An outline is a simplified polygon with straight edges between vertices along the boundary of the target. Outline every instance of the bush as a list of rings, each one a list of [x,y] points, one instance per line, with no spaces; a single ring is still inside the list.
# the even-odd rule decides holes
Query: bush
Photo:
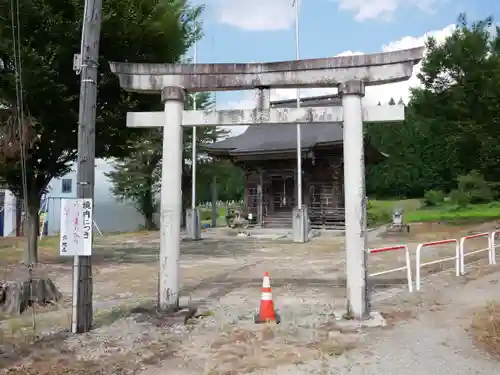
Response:
[[[200,221],[204,221],[211,220],[212,218],[212,214],[211,210],[200,210]]]
[[[367,198],[366,205],[366,209],[369,210],[373,208],[373,204],[372,200],[368,199]]]
[[[384,208],[379,208],[377,209],[367,209],[367,224],[370,228],[371,227],[388,223],[390,222],[392,218],[392,214],[388,209]]]
[[[467,195],[470,203],[486,203],[491,202],[494,198],[494,194],[488,182],[483,179],[485,178],[476,171],[471,171],[469,174],[460,176],[458,178],[458,189],[462,194]]]
[[[466,207],[471,202],[469,194],[458,189],[457,189],[450,192],[450,201],[454,204],[462,208]]]
[[[445,194],[441,191],[437,190],[430,190],[424,193],[424,203],[426,206],[433,207],[438,206],[444,203],[445,198]]]

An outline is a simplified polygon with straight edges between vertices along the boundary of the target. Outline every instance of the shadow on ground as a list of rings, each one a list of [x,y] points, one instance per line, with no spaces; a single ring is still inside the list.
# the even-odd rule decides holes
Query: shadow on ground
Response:
[[[159,257],[159,244],[150,243],[146,245],[132,246],[131,244],[121,245],[112,244],[111,246],[101,245],[95,246],[92,258],[93,265],[118,264],[134,263],[132,264],[150,263],[158,261]],[[226,241],[203,240],[201,241],[186,241],[181,243],[181,256],[197,257],[198,256],[205,258],[234,257],[243,256],[256,249],[252,248],[250,242],[237,240],[233,241]],[[73,263],[73,257],[47,256],[42,262],[48,264],[54,263],[58,264],[69,265]]]

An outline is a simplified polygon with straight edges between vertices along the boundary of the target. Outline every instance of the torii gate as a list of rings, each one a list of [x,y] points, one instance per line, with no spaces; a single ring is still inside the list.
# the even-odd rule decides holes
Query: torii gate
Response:
[[[159,307],[165,310],[176,309],[179,299],[179,276],[180,232],[182,205],[181,179],[182,171],[182,126],[232,126],[240,125],[261,126],[282,123],[306,125],[315,122],[343,122],[343,133],[345,217],[346,226],[345,235],[348,311],[356,319],[368,318],[369,312],[366,285],[366,222],[363,132],[363,121],[374,122],[402,121],[404,117],[404,106],[380,106],[363,108],[361,100],[365,93],[365,86],[376,85],[406,81],[412,76],[413,68],[423,57],[424,47],[384,53],[268,63],[234,64],[170,64],[110,63],[111,71],[119,77],[121,87],[128,91],[148,93],[160,93],[165,112],[127,113],[127,127],[150,127],[163,126],[163,151],[160,220],[160,274]],[[200,111],[183,111],[186,92],[245,90],[258,89],[258,107],[253,110]],[[342,107],[289,108],[280,109],[269,108],[270,88],[311,88],[315,87],[337,87],[342,97]],[[307,207],[293,210],[293,240],[305,243],[308,235]],[[197,219],[193,212],[192,218]]]

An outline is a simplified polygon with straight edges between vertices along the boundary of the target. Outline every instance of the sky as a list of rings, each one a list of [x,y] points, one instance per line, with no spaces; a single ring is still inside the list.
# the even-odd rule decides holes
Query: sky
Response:
[[[442,40],[451,33],[459,14],[465,12],[469,21],[482,19],[492,14],[497,22],[500,18],[500,1],[496,0],[299,0],[300,45],[299,52],[302,59],[398,50],[412,47],[423,46],[428,34]],[[292,60],[296,59],[295,22],[293,0],[193,0],[193,4],[206,4],[203,16],[203,38],[198,44],[197,62],[202,63],[229,63],[266,62]],[[385,104],[393,97],[408,102],[409,87],[418,85],[417,73],[420,68],[417,64],[411,81],[367,88],[364,100],[365,105],[375,105],[380,101]],[[253,92],[217,92],[217,108],[253,108]],[[271,100],[296,97],[296,90],[273,90]],[[301,96],[321,95],[330,91],[323,89],[302,90]]]

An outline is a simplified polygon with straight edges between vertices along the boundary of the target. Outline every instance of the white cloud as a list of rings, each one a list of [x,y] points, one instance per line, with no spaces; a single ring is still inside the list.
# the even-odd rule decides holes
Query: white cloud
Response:
[[[218,22],[249,31],[276,30],[284,30],[288,29],[292,26],[294,19],[294,11],[292,5],[293,0],[216,0],[216,9]],[[338,10],[353,13],[356,21],[361,22],[371,19],[391,20],[397,9],[404,7],[413,7],[425,12],[434,12],[438,3],[447,0],[332,0],[330,1],[338,3]]]
[[[294,20],[294,12],[292,6],[292,0],[218,0],[218,12],[217,16],[220,23],[225,24],[249,31],[270,30],[285,30],[291,27]]]
[[[355,12],[355,21],[362,22],[371,19],[377,19],[390,20],[397,9],[405,6],[416,7],[422,11],[431,12],[435,11],[435,6],[442,0],[336,0],[339,4],[339,10],[344,11]]]
[[[409,99],[409,88],[418,86],[419,82],[417,75],[421,68],[421,64],[417,64],[414,68],[413,76],[409,81],[379,86],[371,86],[366,88],[366,95],[364,99],[364,105],[377,105],[379,101],[383,104],[387,104],[391,98],[394,98],[397,102],[401,97],[406,104]],[[440,30],[431,31],[419,37],[407,36],[389,43],[382,46],[382,51],[386,52],[416,47],[424,46],[425,42],[429,36],[434,37],[441,42],[454,31],[455,25],[451,24]],[[254,93],[249,91],[241,101],[229,102],[221,106],[226,109],[231,108],[247,109],[254,108]],[[279,89],[271,91],[271,100],[279,100],[296,98],[296,90],[292,89]],[[305,97],[336,93],[336,88],[329,89],[321,88],[315,89],[307,89],[301,90],[301,97]],[[337,56],[343,56],[363,54],[362,52],[344,51]],[[241,128],[234,132],[239,134],[245,128]]]

